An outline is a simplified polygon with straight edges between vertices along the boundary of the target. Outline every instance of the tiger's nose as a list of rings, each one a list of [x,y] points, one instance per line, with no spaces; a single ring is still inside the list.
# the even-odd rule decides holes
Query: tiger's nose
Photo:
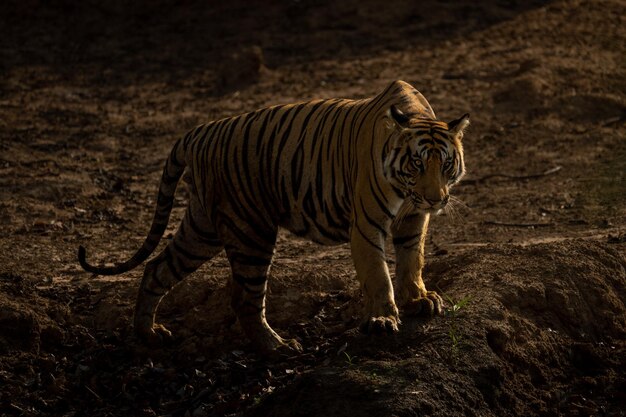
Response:
[[[426,198],[424,199],[433,207],[443,208],[449,202],[450,196],[449,194],[444,196],[441,200],[433,200]]]

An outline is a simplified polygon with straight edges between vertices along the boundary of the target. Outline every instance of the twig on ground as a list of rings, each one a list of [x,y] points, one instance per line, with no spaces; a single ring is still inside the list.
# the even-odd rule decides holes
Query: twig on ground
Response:
[[[102,398],[94,391],[90,388],[88,388],[90,387],[86,385],[84,386],[88,392],[94,396],[97,400],[102,401]]]
[[[476,179],[463,180],[459,185],[463,185],[476,184],[481,183],[489,179],[494,178],[503,178],[513,180],[535,179],[553,174],[561,170],[563,166],[557,166],[543,172],[534,174],[522,175],[515,175],[498,173],[490,174],[484,176]]]
[[[615,117],[609,118],[604,120],[601,125],[604,127],[609,127],[607,126],[615,125],[616,128],[618,126],[617,125],[626,121],[626,116],[617,116]]]
[[[520,227],[524,228],[541,227],[550,227],[555,225],[555,223],[512,223],[493,221],[485,221],[481,224],[490,225],[500,226],[513,227]]]

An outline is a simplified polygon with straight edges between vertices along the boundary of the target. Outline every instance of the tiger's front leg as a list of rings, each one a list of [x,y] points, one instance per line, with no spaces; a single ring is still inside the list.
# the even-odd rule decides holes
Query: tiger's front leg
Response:
[[[400,322],[399,313],[394,300],[393,288],[385,258],[384,247],[385,236],[377,229],[365,221],[354,225],[351,230],[351,251],[354,264],[364,297],[364,313],[359,330],[365,333],[388,333],[397,332]]]
[[[434,291],[427,291],[422,278],[422,272],[424,264],[424,249],[430,214],[426,213],[420,213],[410,216],[392,227],[393,241],[396,254],[396,283],[398,304],[406,315],[417,315],[429,317],[442,314],[444,304],[442,298]]]

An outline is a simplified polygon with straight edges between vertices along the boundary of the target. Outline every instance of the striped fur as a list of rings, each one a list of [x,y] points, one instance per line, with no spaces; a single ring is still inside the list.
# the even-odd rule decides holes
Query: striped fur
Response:
[[[409,312],[430,315],[441,312],[442,300],[437,294],[426,290],[421,277],[424,241],[430,214],[444,207],[448,199],[448,189],[462,177],[464,169],[461,139],[468,122],[467,115],[449,124],[439,121],[425,98],[406,82],[395,81],[376,97],[361,100],[333,99],[275,106],[197,126],[175,144],[164,167],[152,227],[142,247],[129,260],[114,267],[96,267],[88,265],[84,248],[79,248],[79,261],[85,270],[98,274],[119,274],[138,266],[155,250],[168,223],[177,183],[186,169],[190,178],[190,201],[179,229],[163,251],[146,266],[137,301],[135,316],[135,330],[150,342],[157,343],[171,334],[154,320],[159,301],[172,287],[224,248],[232,268],[232,305],[246,333],[259,349],[266,352],[285,347],[300,348],[296,341],[283,339],[272,330],[265,319],[265,297],[269,271],[279,226],[323,244],[350,242],[355,268],[364,293],[365,307],[362,330],[376,332],[397,330],[399,317],[385,256],[385,241],[391,232],[397,256],[397,280],[398,302]]]

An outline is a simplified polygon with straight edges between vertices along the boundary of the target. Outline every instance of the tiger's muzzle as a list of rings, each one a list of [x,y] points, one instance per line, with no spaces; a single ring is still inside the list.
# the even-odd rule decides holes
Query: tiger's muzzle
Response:
[[[409,197],[415,208],[425,211],[430,212],[437,212],[443,209],[448,203],[450,199],[450,195],[446,194],[440,199],[430,199],[415,192],[410,192]]]

